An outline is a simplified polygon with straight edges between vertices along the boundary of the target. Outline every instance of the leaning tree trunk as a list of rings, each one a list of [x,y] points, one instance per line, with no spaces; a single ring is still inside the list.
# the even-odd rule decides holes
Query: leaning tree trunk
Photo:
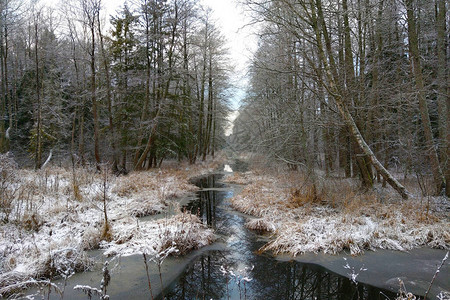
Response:
[[[317,15],[316,12],[316,7],[311,1],[311,24],[315,33],[319,58],[325,70],[325,73],[328,83],[327,89],[335,100],[340,113],[345,123],[348,127],[352,136],[356,141],[364,154],[368,157],[375,168],[396,191],[405,199],[407,199],[409,194],[405,188],[395,179],[379,161],[376,157],[373,152],[365,141],[356,124],[352,116],[348,110],[342,96],[343,94],[340,87],[336,83],[338,80],[338,75],[330,40],[324,18],[320,0],[317,0]],[[329,60],[326,57],[324,47],[322,41],[322,35],[325,41],[325,46]]]
[[[342,117],[347,125],[350,129],[352,135],[365,155],[369,158],[372,164],[375,168],[383,177],[404,199],[408,199],[408,193],[405,187],[400,184],[387,170],[376,157],[373,152],[365,141],[351,115],[347,109],[343,104],[341,99],[339,97],[335,97],[336,102]]]

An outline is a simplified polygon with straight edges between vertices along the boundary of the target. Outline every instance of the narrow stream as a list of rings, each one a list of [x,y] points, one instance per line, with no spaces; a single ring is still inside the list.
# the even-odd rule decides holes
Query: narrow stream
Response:
[[[355,283],[349,279],[349,271],[343,268],[346,263],[344,257],[359,270],[358,263],[373,262],[366,268],[375,269],[378,264],[382,270],[360,274],[359,279],[380,286],[393,287],[385,284],[385,275],[389,278],[398,278],[394,271],[382,266],[387,257],[394,267],[396,260],[402,265],[410,265],[412,269],[409,274],[433,272],[434,264],[438,263],[442,253],[432,249],[418,250],[416,259],[413,253],[384,252],[367,255],[367,260],[345,256],[305,255],[295,260],[284,257],[274,257],[266,253],[258,253],[258,249],[267,242],[268,237],[246,229],[244,225],[247,217],[231,208],[229,200],[235,192],[239,192],[243,187],[236,185],[227,185],[220,181],[226,173],[232,172],[230,166],[226,166],[224,171],[197,179],[195,183],[201,188],[193,199],[184,202],[184,208],[199,216],[203,222],[215,230],[219,238],[214,244],[192,252],[184,257],[168,257],[162,265],[162,288],[160,283],[159,272],[154,264],[149,266],[149,271],[154,299],[234,299],[396,299],[396,293],[378,288],[361,282]],[[111,281],[107,292],[111,299],[151,299],[149,292],[145,266],[141,255],[133,255],[110,262]],[[74,274],[66,284],[61,280],[56,283],[65,287],[64,299],[86,299],[85,295],[79,291],[74,291],[73,287],[78,284],[99,287],[101,279],[101,265],[105,258],[100,250],[90,254],[99,262],[96,271]],[[61,299],[54,292],[48,299]],[[429,265],[430,271],[423,269],[424,262]],[[444,286],[442,279],[438,279],[436,285]]]
[[[200,179],[195,183],[203,189],[197,193],[198,198],[186,206],[191,212],[199,215],[203,222],[215,229],[216,233],[220,236],[219,241],[224,244],[224,248],[205,252],[192,261],[179,278],[165,288],[164,296],[168,299],[395,299],[394,293],[383,290],[367,285],[354,283],[348,278],[330,272],[320,266],[292,261],[280,261],[267,254],[258,254],[258,249],[267,241],[265,237],[245,228],[245,216],[235,211],[231,208],[228,200],[232,197],[237,186],[226,186],[220,182],[222,174],[214,174]]]

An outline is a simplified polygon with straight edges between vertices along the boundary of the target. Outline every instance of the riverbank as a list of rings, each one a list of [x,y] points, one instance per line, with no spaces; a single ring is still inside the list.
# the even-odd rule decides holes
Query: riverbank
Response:
[[[236,173],[226,179],[227,182],[245,184],[243,191],[231,200],[232,206],[239,211],[254,216],[246,224],[248,228],[273,233],[272,240],[262,249],[271,251],[276,254],[286,253],[296,256],[307,252],[336,254],[342,251],[347,251],[353,255],[361,255],[367,250],[384,249],[405,251],[423,246],[438,249],[450,250],[450,222],[448,214],[448,199],[437,197],[424,198],[417,195],[404,202],[392,191],[380,187],[372,191],[363,193],[352,179],[326,179],[318,180],[313,184],[308,182],[303,175],[297,172],[282,172],[274,173],[259,169],[255,169],[249,172]]]
[[[376,186],[373,191],[361,192],[357,182],[351,179],[316,178],[314,182],[298,172],[269,170],[254,167],[251,171],[242,173],[236,172],[225,179],[226,182],[244,185],[242,192],[231,199],[232,208],[248,215],[246,227],[250,229],[269,233],[269,240],[259,251],[269,251],[277,256],[309,263],[316,263],[341,275],[358,278],[357,280],[395,291],[400,289],[399,278],[403,280],[403,288],[417,294],[424,295],[440,263],[450,248],[450,222],[448,210],[449,200],[442,197],[420,197],[418,190],[409,201],[403,201],[394,191]],[[429,295],[437,295],[442,292],[449,296],[450,288],[447,281],[450,266],[446,261]],[[412,266],[400,267],[398,261]],[[431,248],[444,250],[440,252],[431,252]],[[433,259],[427,258],[428,252],[433,253]],[[399,250],[398,255],[388,250]],[[369,264],[371,270],[365,271]],[[418,256],[411,253],[423,253]]]
[[[197,217],[190,214],[182,213],[174,200],[191,194],[199,188],[188,182],[190,178],[210,172],[218,166],[218,162],[211,161],[195,165],[172,163],[162,168],[143,172],[134,172],[126,176],[117,177],[107,172],[96,173],[92,170],[82,169],[70,170],[54,167],[38,171],[18,169],[12,161],[8,168],[2,166],[2,191],[5,196],[2,200],[0,231],[0,297],[34,284],[43,284],[33,280],[57,277],[69,277],[75,272],[88,270],[93,263],[86,251],[94,249],[101,249],[109,256],[143,253],[154,256],[163,251],[181,255],[209,244],[215,239],[214,233],[199,221]],[[140,221],[140,217],[165,213],[169,211],[180,212],[174,215]]]

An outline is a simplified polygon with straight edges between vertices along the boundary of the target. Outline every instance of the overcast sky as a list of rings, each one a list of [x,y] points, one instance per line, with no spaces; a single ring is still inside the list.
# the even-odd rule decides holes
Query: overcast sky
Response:
[[[244,90],[247,83],[246,76],[249,59],[252,53],[256,48],[256,39],[252,32],[252,28],[246,25],[250,22],[245,16],[242,8],[238,5],[236,0],[201,0],[203,4],[212,8],[214,18],[217,20],[218,26],[225,37],[226,37],[232,61],[236,66],[235,72],[232,79],[237,86],[237,89],[232,103],[234,109],[238,109],[238,104],[241,98],[245,96]]]

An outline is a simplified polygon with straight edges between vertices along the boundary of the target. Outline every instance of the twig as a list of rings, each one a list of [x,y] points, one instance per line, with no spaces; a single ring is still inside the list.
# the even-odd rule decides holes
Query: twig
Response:
[[[151,298],[152,300],[154,299],[153,295],[152,290],[150,279],[148,268],[147,258],[145,253],[143,253],[144,262],[147,276],[149,289],[150,291]]]
[[[437,276],[437,275],[447,259],[448,259],[449,253],[449,251],[448,250],[445,256],[441,262],[441,263],[435,273],[431,281],[427,291],[424,297],[424,300],[426,300],[427,296],[430,291],[435,279]]]

